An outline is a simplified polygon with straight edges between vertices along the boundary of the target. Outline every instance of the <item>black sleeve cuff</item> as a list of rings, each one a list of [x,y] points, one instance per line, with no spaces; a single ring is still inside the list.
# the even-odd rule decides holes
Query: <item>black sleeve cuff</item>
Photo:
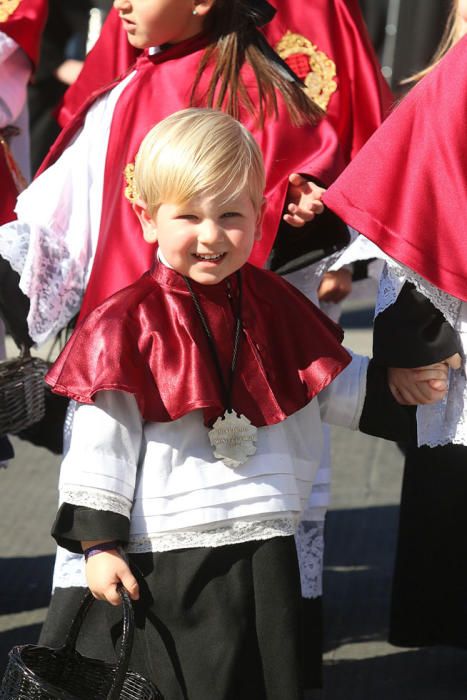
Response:
[[[380,365],[388,367],[418,367],[441,361],[458,352],[462,352],[458,334],[445,319],[441,312],[422,294],[416,290],[413,284],[406,282],[396,302],[376,317],[374,324],[373,347],[373,358]]]
[[[74,553],[82,553],[81,542],[97,540],[116,540],[124,543],[128,543],[130,521],[122,515],[108,511],[104,511],[63,503],[58,512],[51,533],[58,545]]]
[[[290,225],[281,218],[269,262],[269,268],[278,274],[285,275],[308,266],[326,257],[348,245],[350,238],[348,227],[336,214],[324,206],[324,211],[302,227],[297,228]],[[324,186],[322,182],[305,174],[301,174],[304,178],[322,187]]]
[[[402,406],[394,399],[388,385],[386,368],[377,365],[372,359],[368,365],[367,376],[366,396],[359,424],[360,432],[394,441],[407,443],[416,440],[417,431],[416,422],[416,406]]]

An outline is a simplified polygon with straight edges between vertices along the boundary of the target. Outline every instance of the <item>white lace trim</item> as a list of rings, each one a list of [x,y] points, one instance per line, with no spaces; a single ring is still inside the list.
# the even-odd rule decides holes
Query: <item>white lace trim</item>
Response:
[[[305,598],[316,598],[322,596],[323,590],[322,582],[323,576],[324,536],[324,520],[322,521],[301,521],[297,529],[295,538],[297,550],[300,572],[302,596]]]
[[[467,445],[467,386],[464,367],[457,371],[450,370],[448,393],[444,400],[432,405],[417,407],[417,422],[418,444],[432,447],[453,444]],[[381,280],[375,312],[375,316],[394,304],[404,284],[409,281],[441,312],[448,323],[458,331],[465,357],[467,353],[467,325],[464,318],[467,314],[467,304],[439,289],[408,268],[386,257],[386,263]]]
[[[20,289],[30,298],[30,308],[28,316],[29,332],[34,342],[41,344],[61,330],[79,312],[85,284],[85,270],[81,262],[72,256],[67,246],[66,238],[54,235],[45,228],[31,225],[21,222],[13,222],[2,227],[0,239],[0,255],[9,261],[13,269],[20,274]]]
[[[382,312],[390,306],[395,303],[403,286],[407,282],[412,283],[420,293],[430,300],[433,305],[440,311],[448,322],[455,328],[458,323],[462,302],[436,287],[419,275],[408,268],[386,257],[386,264],[380,279],[380,286],[378,292],[378,297],[375,310],[375,316]]]
[[[88,488],[67,486],[60,489],[60,500],[72,505],[81,506],[96,510],[100,510],[111,511],[130,519],[131,502],[123,496],[94,488]]]
[[[198,529],[139,535],[131,535],[126,551],[130,553],[161,552],[185,548],[206,547],[217,547],[242,543],[255,540],[266,540],[274,537],[295,535],[297,525],[297,519],[292,517],[258,521],[247,521],[243,520],[235,521],[229,525],[204,530]]]

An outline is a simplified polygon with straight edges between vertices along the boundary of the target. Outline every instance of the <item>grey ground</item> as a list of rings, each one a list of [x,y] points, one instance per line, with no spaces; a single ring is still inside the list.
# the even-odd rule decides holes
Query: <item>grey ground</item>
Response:
[[[393,647],[386,642],[391,572],[394,553],[403,458],[397,447],[385,441],[335,428],[332,441],[333,459],[333,487],[332,506],[328,516],[325,576],[325,691],[311,697],[324,700],[467,700],[467,653],[451,649],[408,650]],[[15,644],[35,642],[44,619],[49,598],[54,547],[49,531],[56,507],[59,460],[42,449],[14,439],[17,457],[0,476],[0,670],[5,666],[8,650]],[[342,324],[347,327],[346,343],[358,351],[368,352],[370,348],[369,312],[349,307]]]

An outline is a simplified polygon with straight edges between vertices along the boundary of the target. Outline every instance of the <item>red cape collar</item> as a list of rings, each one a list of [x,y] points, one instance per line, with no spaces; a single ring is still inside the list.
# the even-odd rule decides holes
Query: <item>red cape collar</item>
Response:
[[[220,384],[201,324],[183,278],[174,271],[158,263],[132,285],[114,295],[89,315],[75,332],[46,378],[55,392],[84,403],[91,403],[95,394],[102,390],[119,390],[134,394],[144,420],[158,422],[175,420],[196,409],[203,409],[205,424],[210,425],[224,410]],[[278,276],[247,264],[242,269],[243,297],[242,313],[243,331],[233,390],[233,405],[236,411],[245,415],[258,427],[277,423],[302,408],[334,379],[351,360],[341,345],[343,332],[299,292]],[[221,364],[226,373],[231,361],[235,316],[225,280],[216,286],[193,284],[214,337]],[[237,294],[236,275],[229,278],[234,301]]]

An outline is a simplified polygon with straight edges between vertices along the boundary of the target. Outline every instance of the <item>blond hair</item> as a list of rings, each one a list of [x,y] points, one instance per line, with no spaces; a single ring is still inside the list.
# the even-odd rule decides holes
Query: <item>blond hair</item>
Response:
[[[421,79],[435,68],[442,59],[447,53],[467,32],[467,23],[460,10],[460,0],[453,0],[452,5],[444,31],[438,48],[429,65],[412,76],[401,81],[401,84],[415,83]]]
[[[201,195],[215,196],[226,202],[238,195],[246,186],[255,209],[260,210],[265,184],[265,175],[262,154],[254,138],[245,127],[228,114],[216,110],[190,108],[176,112],[163,120],[150,130],[143,140],[137,154],[135,164],[135,185],[138,195],[147,206],[151,217],[162,203],[182,204]]]

